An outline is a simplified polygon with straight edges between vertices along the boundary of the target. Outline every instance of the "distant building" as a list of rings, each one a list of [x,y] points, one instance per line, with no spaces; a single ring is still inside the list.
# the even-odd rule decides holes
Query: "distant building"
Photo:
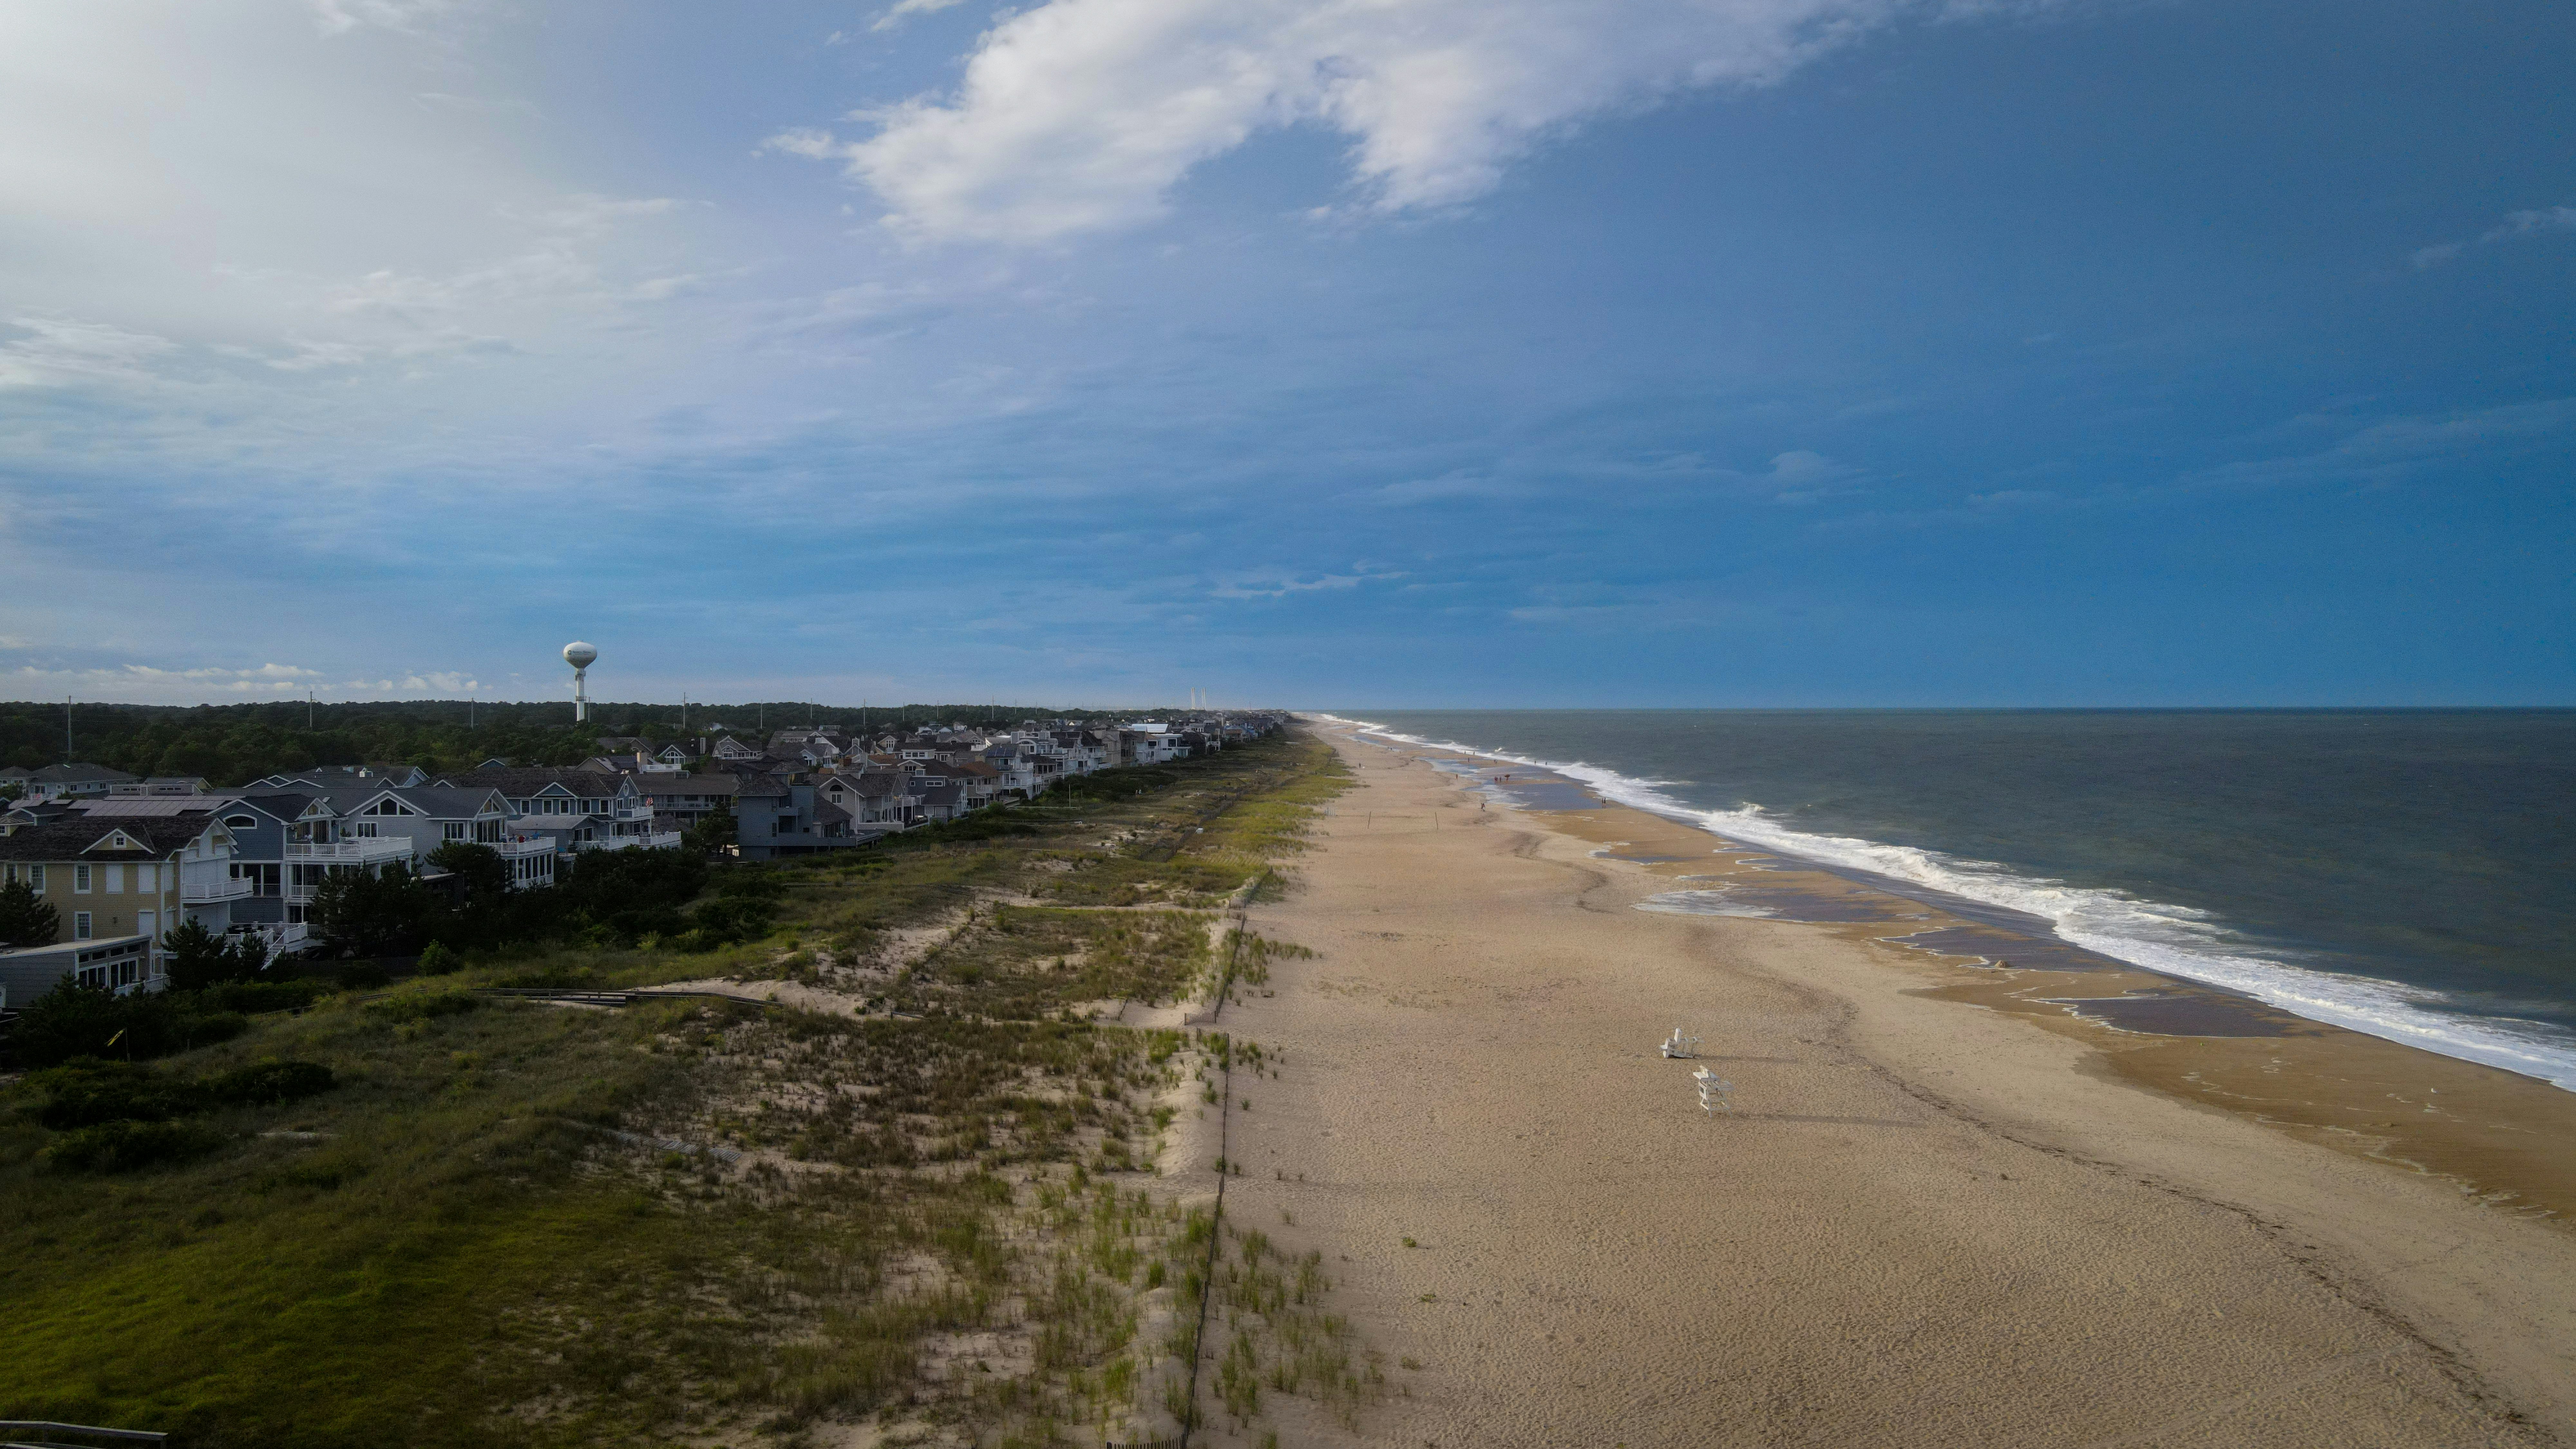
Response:
[[[138,784],[138,777],[124,772],[90,764],[64,764],[44,767],[28,772],[24,779],[24,800],[31,802],[108,795],[116,785]]]
[[[656,829],[653,809],[635,777],[577,768],[527,768],[473,770],[441,779],[441,785],[498,791],[511,809],[508,832],[518,838],[548,837],[567,851],[677,846],[677,835]]]

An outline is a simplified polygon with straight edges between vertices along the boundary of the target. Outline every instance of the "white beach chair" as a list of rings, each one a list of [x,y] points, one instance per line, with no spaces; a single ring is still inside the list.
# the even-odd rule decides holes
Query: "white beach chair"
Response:
[[[1732,1114],[1731,1082],[1720,1078],[1710,1069],[1704,1067],[1695,1071],[1692,1076],[1698,1090],[1699,1102],[1703,1110],[1712,1114],[1722,1111]]]
[[[1696,1059],[1702,1040],[1699,1036],[1686,1036],[1681,1027],[1676,1026],[1671,1037],[1661,1044],[1660,1051],[1662,1056],[1669,1059]]]

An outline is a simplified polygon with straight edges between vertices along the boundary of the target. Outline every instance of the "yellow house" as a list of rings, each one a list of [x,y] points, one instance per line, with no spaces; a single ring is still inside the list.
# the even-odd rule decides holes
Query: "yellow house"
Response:
[[[134,964],[120,972],[134,978],[108,983],[122,988],[159,989],[163,983],[161,937],[190,917],[219,934],[230,927],[230,902],[249,893],[252,882],[231,879],[232,837],[210,813],[172,816],[90,818],[77,815],[53,821],[0,826],[0,881],[24,882],[56,910],[58,943],[140,937],[147,945]]]

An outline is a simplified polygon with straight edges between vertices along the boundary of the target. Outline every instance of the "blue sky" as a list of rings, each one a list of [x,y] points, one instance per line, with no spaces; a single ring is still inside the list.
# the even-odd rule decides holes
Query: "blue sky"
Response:
[[[601,698],[1178,700],[1323,706],[2576,703],[2576,149],[2576,12],[2563,4],[1908,3],[1904,0],[1113,0],[704,6],[409,0],[39,0],[0,16],[0,693],[142,700],[564,694],[559,644],[594,641]]]

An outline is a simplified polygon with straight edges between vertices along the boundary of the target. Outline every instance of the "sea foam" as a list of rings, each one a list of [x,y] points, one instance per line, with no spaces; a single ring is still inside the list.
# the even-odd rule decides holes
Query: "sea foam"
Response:
[[[1459,742],[1427,740],[1360,719],[1319,714],[1387,741],[1546,769],[1588,785],[1604,798],[1803,861],[1879,875],[1941,893],[2039,918],[2068,943],[2163,974],[2239,991],[2298,1016],[2536,1078],[2576,1092],[2576,1036],[2549,1024],[2445,1011],[2443,993],[2367,976],[2323,970],[2267,956],[2239,941],[2206,911],[2143,899],[2120,891],[2016,874],[2004,866],[1920,848],[1797,830],[1755,805],[1729,810],[1700,808],[1662,792],[1667,782],[1633,777],[1580,761],[1544,760]]]

